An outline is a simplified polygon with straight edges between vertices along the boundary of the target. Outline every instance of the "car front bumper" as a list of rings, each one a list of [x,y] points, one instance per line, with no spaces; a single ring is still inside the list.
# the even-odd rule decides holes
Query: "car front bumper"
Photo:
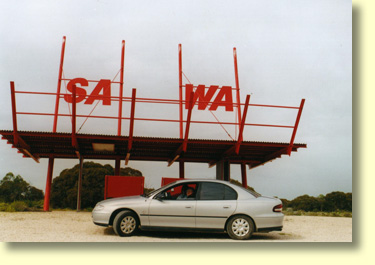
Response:
[[[92,214],[92,220],[94,224],[101,226],[107,226],[109,225],[110,213],[104,212],[93,211]]]

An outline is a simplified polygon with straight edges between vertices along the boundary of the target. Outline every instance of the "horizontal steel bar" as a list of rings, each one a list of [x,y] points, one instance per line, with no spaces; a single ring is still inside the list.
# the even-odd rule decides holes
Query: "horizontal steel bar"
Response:
[[[148,103],[169,104],[179,104],[180,102],[179,100],[169,99],[144,98],[137,98],[136,101],[138,103]],[[272,105],[262,104],[249,104],[249,106],[254,107],[261,107],[280,108],[295,109],[299,109],[299,105],[298,107],[290,106]],[[17,93],[21,94],[50,95],[57,95],[57,93],[41,92],[18,91],[14,92]],[[108,98],[115,99],[112,101],[118,101],[120,98],[117,96],[105,96],[101,95],[101,98]],[[123,101],[127,102],[131,102],[131,97],[122,97]],[[66,95],[72,96],[71,95],[73,94],[67,93],[60,93],[61,98],[62,97]],[[198,102],[211,104],[214,102],[210,101],[200,101]],[[234,107],[238,106],[238,104],[239,103],[232,102],[234,103],[228,103],[229,105],[233,105]],[[243,106],[245,106],[245,103],[240,103],[239,105]],[[182,103],[187,103],[187,101],[183,99]],[[225,105],[225,103],[221,103],[220,105]],[[86,99],[88,96],[90,95],[86,95]]]
[[[260,124],[245,123],[246,126],[254,126],[267,127],[288,128],[294,128],[294,126],[282,125]],[[202,124],[213,124],[234,125],[238,125],[237,123],[231,122],[222,122],[200,121],[191,121],[191,123]],[[180,122],[180,120],[157,119],[146,118],[134,118],[134,120],[143,121],[150,121],[169,122]],[[93,118],[114,119],[118,119],[118,117],[112,116],[96,116],[80,115],[76,115],[77,117],[82,118]],[[18,115],[29,115],[50,116],[54,116],[54,114],[48,113],[39,113],[21,112],[17,112]],[[68,114],[58,114],[58,116],[66,117],[70,117],[72,115]],[[122,117],[123,120],[130,120],[130,117]],[[184,123],[187,120],[183,120]]]
[[[74,79],[63,78],[60,80],[65,81],[70,81]],[[100,81],[101,80],[96,81],[98,80],[86,80],[89,82],[94,82],[99,83]],[[117,81],[111,81],[111,83],[116,83],[121,84],[121,82]]]

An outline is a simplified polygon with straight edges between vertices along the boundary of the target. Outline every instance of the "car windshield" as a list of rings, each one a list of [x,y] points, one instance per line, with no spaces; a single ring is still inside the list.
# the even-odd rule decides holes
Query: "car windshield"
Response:
[[[140,196],[142,196],[148,198],[149,198],[156,194],[167,187],[168,186],[170,186],[170,183],[169,185],[163,186],[158,189],[155,190],[147,194],[145,194],[145,193]]]

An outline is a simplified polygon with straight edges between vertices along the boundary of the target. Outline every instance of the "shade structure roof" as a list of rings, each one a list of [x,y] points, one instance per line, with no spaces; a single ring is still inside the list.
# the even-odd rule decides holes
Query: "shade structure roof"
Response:
[[[17,131],[17,137],[14,136],[14,132],[10,130],[0,130],[3,140],[5,140],[26,157],[30,157],[37,161],[41,158],[76,158],[80,155],[86,159],[110,160],[121,159],[144,161],[164,161],[170,164],[176,161],[208,163],[210,165],[214,165],[219,161],[226,160],[233,164],[247,164],[251,168],[261,165],[289,153],[288,148],[295,152],[300,148],[307,148],[306,144],[295,143],[290,147],[290,143],[243,141],[240,146],[238,153],[234,151],[236,142],[225,140],[189,139],[187,143],[187,148],[182,153],[181,149],[184,139],[176,138],[136,137],[131,138],[132,148],[128,151],[129,143],[129,136],[106,135],[90,134],[76,134],[75,136],[78,144],[72,146],[72,133],[66,133],[39,132],[23,131]]]

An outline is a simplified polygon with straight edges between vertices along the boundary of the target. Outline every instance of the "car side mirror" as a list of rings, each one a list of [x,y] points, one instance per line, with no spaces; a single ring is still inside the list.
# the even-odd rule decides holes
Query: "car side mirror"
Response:
[[[158,194],[155,198],[156,200],[161,201],[165,200],[167,197],[167,192],[162,192]]]

